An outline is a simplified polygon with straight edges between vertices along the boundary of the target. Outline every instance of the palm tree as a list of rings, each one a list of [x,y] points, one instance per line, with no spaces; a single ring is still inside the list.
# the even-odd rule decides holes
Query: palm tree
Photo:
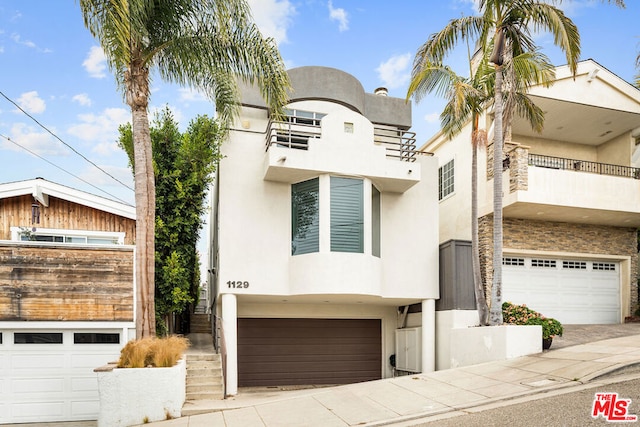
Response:
[[[494,64],[495,74],[493,110],[494,114],[493,169],[494,173],[493,194],[493,278],[491,288],[491,297],[489,323],[493,325],[502,324],[502,210],[503,131],[503,114],[505,110],[503,96],[504,75],[505,69],[515,72],[511,59],[527,53],[534,54],[538,51],[530,31],[547,31],[554,35],[554,43],[564,52],[570,69],[575,74],[580,52],[580,42],[577,26],[554,4],[560,4],[561,0],[552,1],[548,3],[540,0],[479,0],[480,15],[452,20],[443,30],[433,36],[428,46],[423,46],[424,54],[437,62],[442,62],[443,58],[454,48],[459,39],[478,39],[479,46],[492,47],[490,62]],[[510,113],[507,117],[507,129],[511,118]],[[506,80],[513,83],[516,79],[510,77]],[[515,94],[514,88],[507,88]]]
[[[465,125],[471,121],[471,143],[472,149],[471,182],[472,204],[471,202],[473,284],[480,325],[487,325],[489,320],[488,307],[482,280],[479,256],[478,231],[477,174],[477,152],[479,148],[486,146],[487,132],[479,127],[479,116],[491,105],[495,79],[495,71],[488,63],[488,49],[478,49],[473,58],[468,50],[469,70],[469,78],[461,77],[448,67],[434,61],[427,56],[432,42],[438,39],[438,34],[434,34],[420,49],[415,57],[411,82],[408,90],[407,99],[414,95],[418,102],[428,93],[435,92],[446,97],[447,102],[440,117],[442,130],[449,139],[460,133]],[[538,54],[523,54],[513,59],[511,64],[514,68],[513,74],[516,78],[512,86],[513,90],[507,92],[507,104],[517,109],[520,115],[526,117],[534,130],[541,131],[543,123],[543,112],[526,96],[526,92],[531,85],[538,84],[549,86],[555,77],[553,66],[545,56]]]
[[[287,100],[288,77],[276,45],[272,39],[265,39],[252,21],[246,0],[79,0],[85,25],[100,44],[132,114],[134,154],[136,217],[136,283],[137,287],[136,328],[138,338],[155,335],[154,278],[154,247],[155,187],[148,113],[151,74],[156,73],[163,80],[201,90],[214,102],[218,119],[227,128],[239,111],[238,79],[250,84],[257,84],[269,107],[278,114]]]

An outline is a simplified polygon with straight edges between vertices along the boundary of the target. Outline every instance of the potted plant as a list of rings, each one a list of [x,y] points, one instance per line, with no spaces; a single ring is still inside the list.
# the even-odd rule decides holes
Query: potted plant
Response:
[[[538,312],[529,308],[525,304],[519,305],[513,304],[509,302],[504,302],[502,307],[504,323],[520,325],[540,325],[542,328],[543,349],[549,349],[551,345],[554,336],[562,336],[563,332],[562,324],[556,319],[546,317]]]
[[[172,336],[164,338],[149,338],[129,341],[122,350],[118,362],[93,370],[97,373],[100,398],[100,409],[98,419],[98,427],[122,427],[179,417],[186,397],[186,364],[182,356],[189,344],[188,340],[182,337]]]

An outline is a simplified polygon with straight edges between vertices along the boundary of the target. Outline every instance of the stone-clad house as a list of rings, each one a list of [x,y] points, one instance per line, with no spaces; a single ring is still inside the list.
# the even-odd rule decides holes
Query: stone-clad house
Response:
[[[135,337],[133,260],[135,233],[135,208],[39,178],[31,180],[0,184],[0,424],[63,421],[96,420],[99,407],[97,379],[93,369],[118,358],[121,349],[128,340]]]
[[[566,66],[556,68],[556,83],[549,88],[533,87],[529,97],[546,112],[543,133],[535,133],[524,119],[515,117],[510,140],[505,143],[504,174],[504,215],[503,300],[523,304],[567,324],[597,324],[620,323],[638,307],[637,270],[638,266],[637,230],[640,225],[640,91],[593,60],[579,62],[575,79]],[[470,265],[471,153],[469,124],[461,134],[451,140],[438,133],[423,146],[422,150],[434,153],[439,160],[439,183],[441,266]],[[492,246],[493,150],[491,145],[479,153],[478,180],[479,219],[482,272],[486,286],[492,279]],[[470,324],[477,320],[474,314],[473,291],[468,273],[463,279],[441,278],[441,288],[452,295],[447,301],[439,301],[439,316],[449,316]],[[488,129],[492,140],[492,116],[490,112],[481,117],[481,127]]]

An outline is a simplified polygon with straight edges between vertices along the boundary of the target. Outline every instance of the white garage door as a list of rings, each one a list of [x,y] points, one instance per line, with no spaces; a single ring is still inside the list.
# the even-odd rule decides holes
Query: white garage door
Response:
[[[620,267],[618,262],[562,259],[549,259],[522,257],[504,257],[503,262],[503,300],[518,304],[524,304],[548,317],[552,317],[566,324],[607,324],[620,323]]]
[[[97,386],[97,376],[93,369],[118,359],[121,347],[121,331],[72,331],[50,330],[41,331],[29,330],[0,330],[1,337],[0,352],[0,423],[15,423],[90,420],[96,420],[99,410],[99,402]]]

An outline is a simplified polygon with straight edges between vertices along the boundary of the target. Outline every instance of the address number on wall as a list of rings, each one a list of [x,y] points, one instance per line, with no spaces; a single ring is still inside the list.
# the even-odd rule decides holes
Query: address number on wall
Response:
[[[249,288],[249,282],[247,281],[229,281],[227,282],[228,288],[235,289]]]

